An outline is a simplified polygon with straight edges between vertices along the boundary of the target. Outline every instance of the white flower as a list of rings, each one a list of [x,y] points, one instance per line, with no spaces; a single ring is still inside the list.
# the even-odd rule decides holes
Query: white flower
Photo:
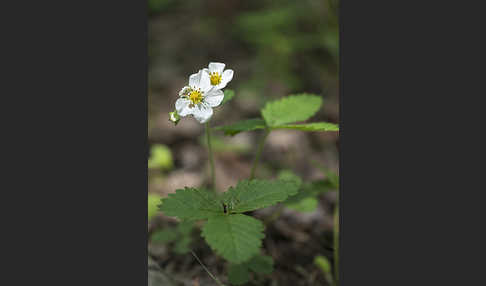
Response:
[[[208,64],[208,68],[205,68],[204,71],[209,74],[210,79],[210,83],[214,88],[219,90],[224,88],[225,86],[226,88],[227,83],[232,80],[234,71],[230,69],[224,70],[225,66],[225,63],[212,62]]]
[[[224,97],[224,95],[222,91],[213,87],[210,82],[210,77],[208,73],[201,69],[197,74],[194,74],[189,77],[189,85],[184,87],[179,93],[180,97],[176,102],[175,105],[178,115],[183,117],[189,115],[193,115],[195,119],[202,123],[207,122],[213,114],[212,108],[220,105]]]

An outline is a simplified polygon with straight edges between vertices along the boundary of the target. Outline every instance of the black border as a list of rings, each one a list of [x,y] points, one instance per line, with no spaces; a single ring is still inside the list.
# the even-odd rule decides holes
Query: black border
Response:
[[[5,122],[10,127],[3,132],[6,153],[3,160],[9,170],[3,177],[2,196],[3,244],[2,259],[5,265],[0,284],[5,285],[45,284],[50,285],[147,285],[147,152],[147,1],[88,1],[77,2],[53,1],[18,3],[19,7],[1,9],[12,19],[4,18],[9,33],[3,33],[4,59],[2,66],[5,75],[2,93],[12,101],[1,105],[12,111]],[[23,282],[32,279],[34,283]]]

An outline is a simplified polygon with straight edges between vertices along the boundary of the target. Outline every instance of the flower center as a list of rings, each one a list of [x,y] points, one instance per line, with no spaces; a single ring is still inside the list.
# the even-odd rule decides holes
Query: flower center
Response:
[[[194,105],[201,103],[203,99],[202,93],[199,89],[197,90],[193,90],[195,89],[191,90],[190,95],[189,93],[189,98]]]
[[[211,85],[218,85],[221,81],[221,75],[220,75],[216,72],[212,72],[211,71],[210,76]]]

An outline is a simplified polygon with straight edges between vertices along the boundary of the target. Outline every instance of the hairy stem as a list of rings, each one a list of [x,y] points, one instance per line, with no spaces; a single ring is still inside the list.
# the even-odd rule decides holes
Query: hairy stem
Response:
[[[208,152],[210,167],[211,178],[210,183],[210,187],[214,189],[215,187],[215,171],[214,166],[213,153],[211,143],[211,132],[209,124],[209,122],[208,121],[205,125],[206,129],[206,136],[207,140]]]
[[[252,167],[250,175],[250,180],[254,179],[256,169],[259,162],[260,157],[263,150],[264,144],[266,139],[270,132],[270,129],[266,128],[259,142],[257,151]]]
[[[191,250],[192,255],[195,257],[198,262],[208,274],[217,284],[221,286],[226,286],[220,282],[206,267],[200,260],[196,254]]]

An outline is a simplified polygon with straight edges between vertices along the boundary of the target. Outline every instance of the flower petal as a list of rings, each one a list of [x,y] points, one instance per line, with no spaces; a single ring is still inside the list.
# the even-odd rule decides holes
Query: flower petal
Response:
[[[225,65],[224,63],[214,62],[212,62],[208,65],[210,73],[211,72],[216,72],[221,75],[223,72]]]
[[[180,117],[181,116],[186,116],[193,113],[194,109],[189,106],[191,102],[189,99],[184,98],[180,98],[176,101],[175,106],[176,110]]]
[[[210,90],[212,86],[211,86],[209,73],[203,70],[201,70],[199,71],[200,77],[200,81],[198,87],[200,88],[202,92],[206,92]]]
[[[189,80],[189,86],[193,88],[197,88],[199,85],[201,73],[200,72],[190,75]]]
[[[222,75],[221,83],[215,87],[218,89],[221,89],[225,87],[226,87],[227,83],[231,81],[233,77],[234,71],[230,69],[226,69]]]
[[[200,122],[201,123],[205,123],[210,119],[213,114],[213,111],[211,107],[207,104],[199,104],[195,109],[194,107],[193,114],[194,118]]]
[[[211,107],[216,107],[220,105],[224,98],[224,94],[221,90],[215,89],[213,89],[209,91],[204,99],[204,101],[208,103]]]

